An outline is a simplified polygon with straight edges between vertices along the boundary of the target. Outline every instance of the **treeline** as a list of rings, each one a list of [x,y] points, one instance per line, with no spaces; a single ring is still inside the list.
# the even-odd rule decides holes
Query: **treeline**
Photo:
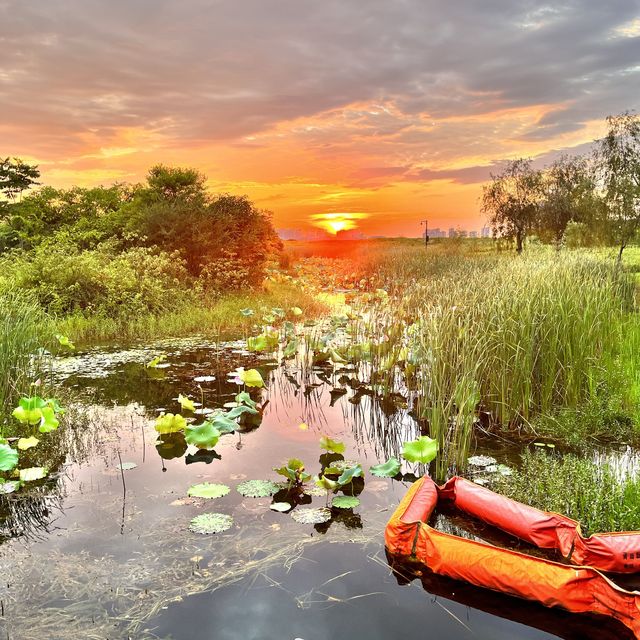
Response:
[[[514,240],[518,252],[522,251],[526,237],[534,234],[544,242],[577,246],[589,246],[607,244],[619,247],[619,260],[625,247],[637,238],[640,227],[640,116],[626,111],[620,115],[607,117],[608,131],[605,137],[595,142],[590,153],[584,156],[562,156],[557,161],[541,170],[534,169],[531,158],[511,160],[500,174],[492,176],[491,182],[483,188],[482,208],[487,215],[495,237]]]
[[[144,184],[117,184],[107,187],[59,189],[47,186],[31,191],[40,176],[36,167],[8,158],[0,161],[0,190],[6,198],[0,205],[0,290],[17,289],[31,292],[46,310],[63,315],[79,312],[113,318],[177,308],[189,300],[205,300],[222,292],[259,285],[263,280],[268,259],[282,247],[267,212],[259,209],[246,197],[210,194],[205,186],[205,176],[193,169],[173,168],[157,165],[150,170]]]

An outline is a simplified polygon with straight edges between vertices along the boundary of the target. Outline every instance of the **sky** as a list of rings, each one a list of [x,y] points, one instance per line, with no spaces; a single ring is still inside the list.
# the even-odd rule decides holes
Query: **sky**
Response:
[[[260,207],[273,211],[275,227],[305,233],[323,226],[331,232],[348,226],[366,235],[419,236],[421,219],[428,219],[430,227],[479,229],[484,222],[479,203],[483,183],[509,159],[532,156],[541,165],[563,152],[580,153],[605,132],[605,116],[640,108],[640,0],[596,0],[546,3],[503,0],[0,0],[0,156],[17,156],[40,165],[43,183],[64,187],[141,181],[153,164],[196,167],[208,176],[211,191],[247,195]]]

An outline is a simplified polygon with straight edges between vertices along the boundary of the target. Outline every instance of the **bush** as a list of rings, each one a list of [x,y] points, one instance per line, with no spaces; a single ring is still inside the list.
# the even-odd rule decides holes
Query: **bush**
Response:
[[[30,254],[20,256],[15,254],[5,258],[2,264],[6,280],[12,282],[21,289],[31,291],[42,307],[55,314],[85,313],[103,315],[109,317],[128,317],[145,312],[158,312],[174,308],[188,296],[190,279],[179,255],[144,247],[134,247],[119,253],[105,243],[95,250],[78,251],[62,246],[50,246],[42,244]]]

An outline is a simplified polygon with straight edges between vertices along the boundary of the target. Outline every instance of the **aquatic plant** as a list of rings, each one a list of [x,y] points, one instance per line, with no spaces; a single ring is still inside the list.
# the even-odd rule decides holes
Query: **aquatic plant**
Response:
[[[372,475],[379,477],[392,477],[396,476],[399,472],[401,468],[401,463],[397,459],[392,457],[384,463],[379,464],[371,466],[369,470]]]
[[[196,497],[209,499],[213,499],[225,496],[230,492],[230,488],[227,485],[205,482],[191,486],[188,490],[187,495],[191,497]]]
[[[269,497],[278,491],[280,487],[272,481],[264,480],[248,480],[241,483],[237,486],[237,491],[245,497],[259,498],[264,497]]]
[[[205,513],[194,517],[190,523],[189,528],[192,532],[202,534],[212,534],[221,533],[230,529],[233,525],[233,517],[226,514],[218,513]]]

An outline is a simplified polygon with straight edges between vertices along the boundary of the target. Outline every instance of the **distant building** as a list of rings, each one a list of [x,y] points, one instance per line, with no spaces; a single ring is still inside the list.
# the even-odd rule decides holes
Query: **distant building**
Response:
[[[483,238],[487,238],[491,237],[491,230],[488,226],[484,226],[481,231],[481,237]]]
[[[443,230],[439,228],[434,228],[429,230],[429,237],[432,238],[441,238],[446,237],[446,232]]]
[[[472,238],[478,238],[478,232],[476,231],[470,231],[469,233],[469,237]]]
[[[448,232],[448,237],[451,238],[457,237],[457,233],[455,228],[451,227]]]

